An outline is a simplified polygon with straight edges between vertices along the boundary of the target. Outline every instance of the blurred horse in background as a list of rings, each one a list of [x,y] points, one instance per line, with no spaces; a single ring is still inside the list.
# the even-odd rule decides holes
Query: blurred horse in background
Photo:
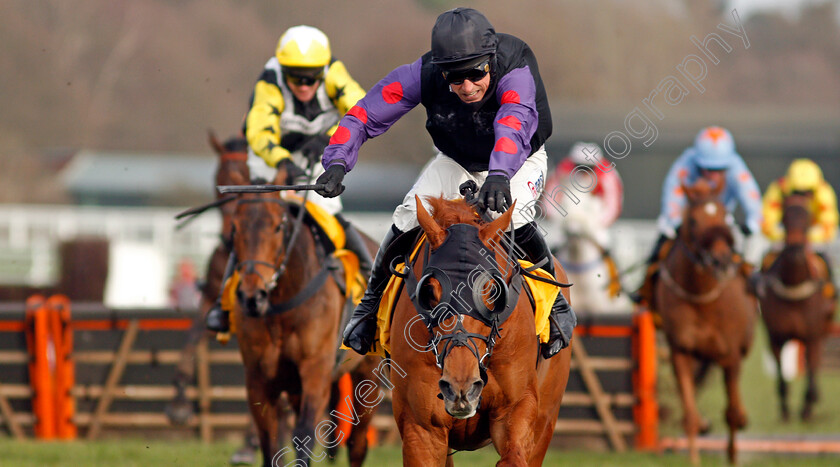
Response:
[[[344,272],[337,259],[326,252],[317,230],[302,218],[303,206],[279,197],[277,193],[239,194],[233,217],[233,248],[238,260],[234,274],[236,303],[231,325],[235,330],[246,372],[246,388],[250,410],[256,424],[265,467],[274,465],[293,449],[278,445],[278,426],[284,422],[284,409],[280,401],[281,393],[285,393],[295,414],[294,447],[298,462],[308,464],[310,459],[323,460],[314,457],[315,427],[321,425],[336,377],[339,325],[346,301],[340,280]],[[347,439],[352,466],[362,465],[367,449],[367,429],[373,412],[356,410],[360,405],[353,391],[353,401],[346,401],[354,425]],[[353,370],[357,379],[371,374],[373,365],[359,357],[360,366]],[[279,170],[275,182],[281,184],[286,178],[285,170]],[[367,239],[368,246],[374,254],[377,244]]]
[[[782,221],[785,231],[784,248],[779,252],[769,252],[762,263],[760,299],[763,320],[767,328],[771,349],[776,362],[777,374],[777,390],[779,395],[781,416],[786,422],[790,417],[787,399],[787,383],[782,374],[781,351],[786,342],[793,339],[800,341],[804,345],[807,370],[807,387],[801,412],[801,418],[806,421],[811,418],[814,405],[819,397],[817,381],[817,373],[821,360],[824,341],[830,330],[836,304],[831,295],[827,265],[810,247],[807,234],[811,224],[811,216],[808,206],[811,200],[801,195],[792,195],[785,198]]]
[[[684,412],[684,428],[688,439],[690,460],[696,466],[700,460],[696,439],[702,423],[696,406],[695,393],[695,368],[714,363],[723,369],[727,398],[725,417],[729,431],[727,454],[731,464],[737,461],[735,438],[736,431],[746,426],[747,418],[739,391],[739,378],[742,362],[752,343],[757,311],[756,299],[747,292],[746,279],[739,272],[741,258],[733,251],[734,237],[726,221],[727,211],[720,201],[721,183],[713,188],[702,178],[693,187],[682,187],[686,195],[687,205],[676,241],[664,260],[660,269],[660,278],[655,287],[656,301],[671,354],[671,361],[678,386]]]
[[[555,254],[574,285],[573,292],[576,310],[593,313],[604,312],[631,312],[633,307],[626,294],[621,294],[621,282],[615,262],[606,246],[609,242],[609,231],[602,226],[598,216],[604,208],[602,199],[590,193],[580,192],[578,196],[580,202],[568,208],[566,216],[553,216],[552,228],[560,233],[559,245],[555,250]]]
[[[206,270],[202,287],[198,313],[188,334],[174,378],[175,396],[165,410],[172,424],[184,425],[194,413],[193,405],[186,396],[186,388],[195,379],[195,360],[196,346],[202,337],[207,334],[204,322],[204,316],[220,296],[224,271],[230,255],[232,238],[232,218],[236,205],[230,201],[235,200],[235,195],[221,195],[215,188],[220,185],[246,185],[250,183],[249,170],[247,164],[247,141],[241,137],[231,137],[223,143],[219,142],[214,133],[209,131],[208,140],[218,158],[218,162],[215,174],[214,192],[217,200],[211,204],[219,207],[222,217],[222,229],[219,243],[211,254]]]

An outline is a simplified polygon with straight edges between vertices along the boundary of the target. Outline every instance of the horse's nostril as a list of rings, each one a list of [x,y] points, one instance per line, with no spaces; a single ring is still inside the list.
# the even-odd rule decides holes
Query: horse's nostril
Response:
[[[255,297],[258,302],[262,302],[268,299],[268,293],[265,289],[261,289],[259,290],[258,290]]]
[[[446,381],[441,379],[439,382],[439,387],[440,391],[444,398],[450,400],[454,399],[456,395],[450,383]]]
[[[481,393],[483,389],[484,383],[480,380],[473,383],[470,389],[467,393],[467,399],[472,400],[478,397]]]

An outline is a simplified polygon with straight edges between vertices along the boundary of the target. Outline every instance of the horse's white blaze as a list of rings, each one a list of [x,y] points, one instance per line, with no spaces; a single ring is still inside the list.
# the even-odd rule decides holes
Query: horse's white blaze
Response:
[[[717,204],[712,202],[707,202],[704,207],[704,211],[709,215],[712,216],[716,214],[718,209]]]

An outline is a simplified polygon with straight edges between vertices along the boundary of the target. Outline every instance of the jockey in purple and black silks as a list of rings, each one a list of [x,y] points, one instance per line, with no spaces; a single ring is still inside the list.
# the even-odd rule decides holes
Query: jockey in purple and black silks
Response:
[[[438,152],[393,214],[393,224],[380,247],[366,293],[345,329],[344,344],[360,353],[365,354],[374,342],[378,302],[390,276],[385,252],[400,234],[418,226],[414,197],[442,196],[449,199],[460,197],[459,185],[471,180],[481,187],[477,198],[489,211],[504,212],[516,199],[517,207],[512,219],[515,242],[533,263],[549,258],[544,268],[554,276],[553,260],[544,239],[538,232],[530,211],[543,190],[547,169],[544,143],[551,133],[552,125],[548,102],[535,57],[528,45],[514,36],[496,33],[489,21],[478,11],[468,8],[457,8],[440,14],[432,31],[431,50],[413,63],[396,68],[377,84],[341,119],[321,162],[327,171],[316,182],[325,184],[321,196],[338,196],[344,189],[343,178],[357,163],[359,147],[368,139],[384,133],[402,116],[420,103],[426,108],[426,127]],[[561,292],[552,310],[550,340],[540,349],[545,358],[552,356],[568,344],[576,318]]]

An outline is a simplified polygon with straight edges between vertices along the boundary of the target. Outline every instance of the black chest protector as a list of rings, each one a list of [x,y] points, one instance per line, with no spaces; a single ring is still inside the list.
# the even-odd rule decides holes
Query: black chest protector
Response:
[[[490,156],[495,143],[494,122],[500,107],[496,90],[500,79],[512,70],[528,65],[536,87],[536,105],[539,119],[536,131],[530,141],[532,154],[540,148],[551,134],[552,125],[547,96],[540,76],[536,58],[526,43],[511,35],[498,34],[499,42],[494,61],[491,66],[491,80],[489,88],[482,101],[474,104],[463,103],[455,93],[451,92],[440,67],[431,63],[431,51],[422,57],[421,80],[421,101],[427,112],[426,128],[439,150],[456,161],[469,172],[488,171]]]

